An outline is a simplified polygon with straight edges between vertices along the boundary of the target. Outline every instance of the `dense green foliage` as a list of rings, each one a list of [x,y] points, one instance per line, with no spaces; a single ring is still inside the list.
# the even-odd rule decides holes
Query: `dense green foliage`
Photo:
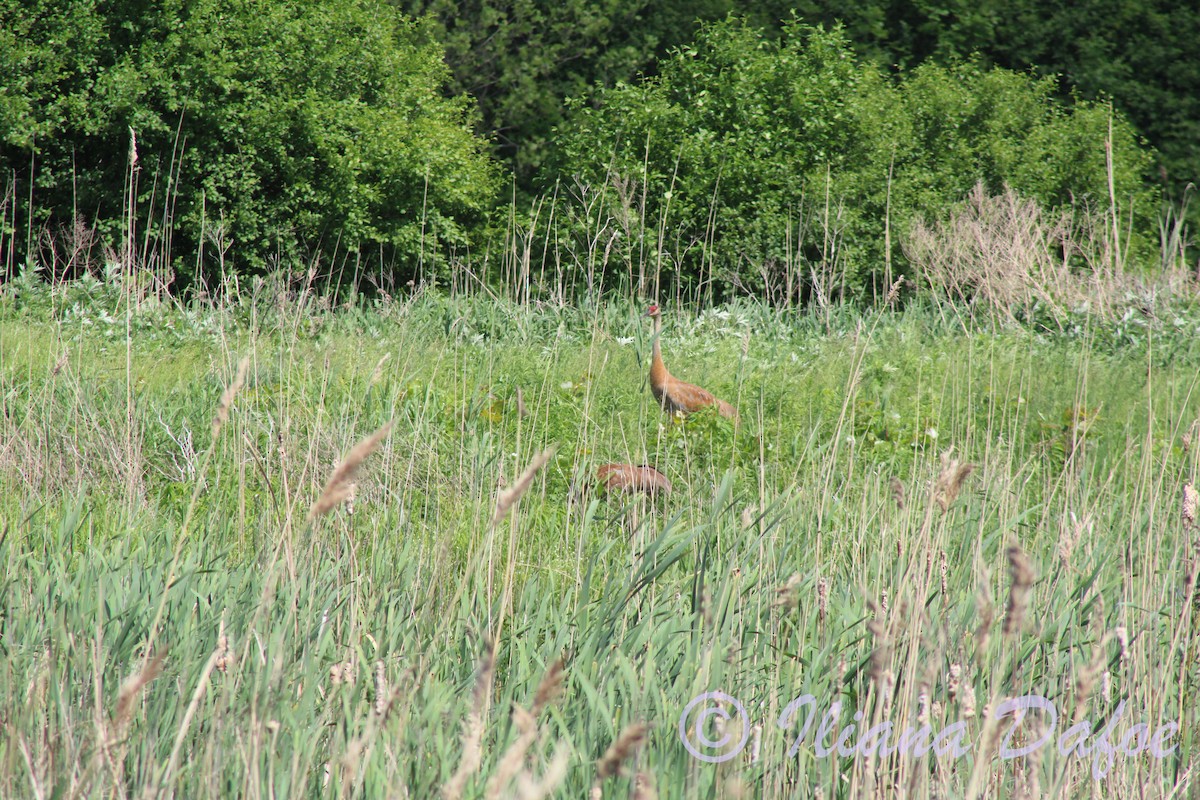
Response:
[[[15,179],[20,211],[37,215],[32,228],[70,226],[75,212],[96,223],[109,244],[130,233],[121,220],[132,217],[141,227],[135,235],[140,252],[143,234],[163,244],[156,255],[183,270],[211,273],[228,249],[239,266],[259,269],[276,260],[289,270],[313,250],[328,256],[348,251],[409,269],[427,255],[461,244],[491,205],[498,175],[471,130],[468,98],[448,99],[441,93],[447,78],[441,50],[428,31],[375,0],[271,3],[182,2],[94,4],[7,0],[0,4],[0,162]],[[129,176],[130,129],[135,134],[139,169],[132,216],[125,205]]]
[[[1121,214],[1135,213],[1141,231],[1155,206],[1141,183],[1150,162],[1127,123],[1104,107],[1081,102],[1069,110],[1053,101],[1054,82],[967,63],[949,68],[925,64],[897,83],[856,57],[844,35],[791,23],[779,41],[746,24],[732,21],[704,27],[693,46],[677,51],[653,79],[600,92],[595,105],[580,105],[563,136],[564,168],[584,184],[607,188],[605,199],[617,220],[637,215],[647,221],[644,238],[665,231],[662,242],[626,237],[626,255],[647,247],[665,275],[692,283],[711,280],[754,289],[789,270],[806,280],[812,270],[846,276],[837,282],[855,293],[866,288],[894,254],[885,251],[885,225],[902,232],[915,215],[944,214],[980,180],[993,193],[1007,185],[1047,206],[1109,207],[1106,141],[1112,124],[1115,192]]]
[[[543,776],[558,752],[568,759],[548,797],[586,798],[600,757],[630,723],[650,723],[647,741],[627,768],[649,774],[663,797],[684,798],[797,797],[797,788],[853,800],[878,794],[829,787],[899,781],[914,800],[963,795],[980,764],[994,797],[1120,798],[1194,793],[1200,632],[1188,559],[1196,533],[1179,514],[1182,486],[1198,476],[1200,308],[1157,305],[1110,322],[1082,316],[1063,334],[977,326],[957,308],[787,313],[744,301],[697,315],[672,311],[662,340],[670,368],[739,404],[741,429],[710,415],[677,425],[662,414],[643,384],[651,335],[639,308],[619,303],[580,309],[433,294],[333,311],[264,283],[217,306],[130,305],[119,285],[90,279],[53,288],[25,279],[0,291],[0,701],[0,796],[90,797],[434,797],[467,758],[473,696],[482,700],[478,769],[461,797],[487,798],[519,733],[512,706],[530,708],[550,662],[565,654],[564,692],[537,715],[539,734],[516,766]],[[1001,760],[988,749],[983,706],[1032,692],[1059,707],[1056,736],[1081,716],[1102,725],[1125,702],[1123,726],[1179,722],[1178,748],[1165,758],[1117,756],[1105,780],[1092,779],[1092,758],[1064,757],[1051,741],[1034,760]],[[843,705],[842,724],[877,713],[900,728],[927,714],[937,730],[962,720],[973,753],[965,758],[819,758],[814,732],[790,755],[799,727],[776,724],[786,702],[803,693]],[[692,759],[679,741],[678,720],[691,697],[719,688],[742,700],[761,734],[761,753],[716,767]],[[610,460],[656,463],[676,489],[652,504],[571,491],[577,477]],[[389,419],[393,431],[358,470],[354,499],[308,527],[303,521],[340,457]],[[491,526],[499,485],[511,486],[532,455],[555,443],[559,449],[501,525]],[[1012,624],[1008,546],[1026,551],[1036,578]],[[948,457],[977,465],[943,510],[937,488]],[[215,437],[210,426],[241,357],[249,369]],[[498,646],[493,678],[474,690],[482,640],[490,633]],[[631,776],[603,780],[604,797],[627,796]]]
[[[554,152],[553,130],[563,121],[565,99],[586,95],[595,84],[606,85],[636,77],[643,70],[653,70],[656,57],[689,40],[698,19],[710,19],[726,14],[728,4],[722,0],[654,2],[647,0],[567,0],[553,4],[531,0],[476,0],[466,3],[450,0],[396,0],[401,7],[415,16],[428,14],[436,20],[457,90],[471,94],[479,103],[483,131],[494,137],[498,154],[510,164],[522,186],[529,189]]]
[[[1054,79],[1060,99],[1111,99],[1158,151],[1169,189],[1179,192],[1187,182],[1200,182],[1200,60],[1194,56],[1195,41],[1200,40],[1200,6],[1166,0],[1082,0],[1068,4],[1033,0],[920,0],[869,0],[865,3],[842,0],[771,0],[755,4],[756,19],[772,23],[793,13],[809,23],[843,23],[857,51],[883,65],[907,70],[928,62],[945,63],[978,54],[982,63],[1020,71],[1031,70]]]

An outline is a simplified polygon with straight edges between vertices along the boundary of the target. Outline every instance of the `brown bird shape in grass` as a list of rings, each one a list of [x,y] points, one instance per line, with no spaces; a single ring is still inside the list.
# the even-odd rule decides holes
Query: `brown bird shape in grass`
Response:
[[[732,405],[717,398],[705,389],[679,380],[671,375],[663,362],[660,345],[661,331],[661,311],[658,305],[651,305],[646,313],[653,321],[653,344],[652,361],[649,376],[651,392],[667,413],[681,412],[687,414],[714,406],[723,417],[738,421],[738,412]]]
[[[659,493],[668,494],[674,489],[666,476],[655,468],[645,465],[637,466],[630,464],[609,463],[601,465],[597,468],[598,485],[607,493],[620,492],[628,494],[640,492],[650,495]]]

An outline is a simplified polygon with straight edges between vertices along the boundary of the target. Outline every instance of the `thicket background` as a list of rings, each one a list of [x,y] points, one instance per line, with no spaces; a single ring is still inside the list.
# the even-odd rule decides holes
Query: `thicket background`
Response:
[[[1200,30],[1200,12],[1189,7],[1089,1],[1065,10],[1046,2],[693,3],[610,0],[444,2],[440,0],[291,0],[263,9],[251,3],[0,0],[0,144],[4,189],[0,222],[6,276],[36,266],[59,278],[136,261],[174,291],[197,289],[228,277],[282,270],[347,285],[396,289],[410,280],[502,281],[511,271],[514,251],[539,239],[544,263],[589,251],[585,271],[575,257],[558,284],[634,283],[642,293],[668,286],[713,298],[787,284],[782,296],[878,294],[907,269],[906,237],[917,220],[931,224],[955,212],[978,182],[993,196],[1007,188],[1076,226],[1099,218],[1122,235],[1120,257],[1144,270],[1161,266],[1162,220],[1193,219],[1186,202],[1200,168],[1200,62],[1187,52]]]

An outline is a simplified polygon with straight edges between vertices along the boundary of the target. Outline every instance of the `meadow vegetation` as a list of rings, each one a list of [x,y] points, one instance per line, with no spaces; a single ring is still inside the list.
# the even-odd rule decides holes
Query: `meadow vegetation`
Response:
[[[1135,80],[1104,82],[1093,52],[1078,75],[1031,74],[1010,49],[1025,38],[976,8],[806,5],[725,17],[735,4],[543,3],[339,2],[108,4],[0,0],[0,761],[0,797],[314,797],[573,798],[1192,797],[1196,791],[1200,658],[1200,275],[1188,224],[1197,214],[1173,169],[1187,163],[1193,100],[1149,122]],[[672,374],[736,405],[740,417],[665,415],[649,393],[650,302],[663,306],[662,351]],[[594,476],[608,462],[654,465],[673,489],[653,497],[602,492]],[[1171,60],[1176,31],[1136,58],[1113,43],[1115,65]],[[932,754],[902,730],[957,731]],[[1031,695],[1046,701],[1020,719],[995,713]],[[1166,96],[1194,80],[1181,63]]]
[[[675,374],[703,382],[740,406],[742,426],[705,414],[680,423],[661,414],[645,386],[649,333],[638,302],[561,305],[423,290],[405,299],[346,302],[262,280],[191,306],[138,293],[115,278],[53,285],[18,280],[0,298],[0,460],[5,668],[0,679],[0,794],[7,796],[557,796],[732,797],[938,795],[1184,797],[1193,783],[1199,647],[1196,595],[1199,532],[1182,504],[1200,469],[1199,310],[1194,303],[1130,295],[1122,312],[1069,314],[1059,325],[1010,324],[928,296],[900,307],[789,310],[743,300],[698,313],[670,307],[663,348]],[[969,757],[817,757],[813,731],[794,757],[787,752],[801,725],[777,726],[788,701],[805,693],[878,722],[968,726]],[[1077,719],[1103,725],[1124,700],[1126,725],[1178,723],[1177,748],[1164,758],[1120,756],[1094,779],[1094,757],[1060,755],[1056,738]],[[747,705],[752,745],[720,767],[695,760],[679,743],[678,717],[693,695],[720,688]],[[1050,698],[1060,713],[1054,742],[1025,757],[1001,761],[985,711],[1026,693]],[[609,460],[655,463],[676,490],[653,501],[602,496],[586,484],[596,465]],[[1008,744],[1017,746],[1052,724],[1044,714]],[[525,467],[549,449],[553,454],[522,483]],[[390,424],[368,449],[354,446]]]

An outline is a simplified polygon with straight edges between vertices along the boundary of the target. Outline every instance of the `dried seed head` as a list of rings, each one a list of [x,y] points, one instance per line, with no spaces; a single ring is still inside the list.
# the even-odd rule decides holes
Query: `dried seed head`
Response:
[[[946,450],[941,457],[942,467],[933,489],[933,497],[943,512],[952,504],[958,495],[965,480],[975,468],[973,464],[960,462],[951,458],[951,450]]]
[[[307,519],[310,521],[333,510],[351,495],[354,479],[360,466],[390,432],[393,423],[389,421],[380,428],[354,446],[345,457],[334,469],[321,495],[310,509]]]
[[[1057,552],[1060,564],[1065,568],[1070,566],[1070,559],[1074,549],[1086,533],[1090,533],[1092,525],[1090,518],[1086,516],[1081,520],[1071,511],[1070,516],[1071,521],[1069,526],[1065,524],[1061,525]]]
[[[941,593],[944,599],[949,597],[948,584],[948,558],[945,550],[939,550],[939,557]]]
[[[553,446],[543,451],[534,457],[524,471],[511,486],[498,492],[495,511],[492,522],[493,525],[498,524],[529,489],[537,472],[549,461],[557,448]]]
[[[1009,562],[1011,583],[1005,614],[1003,632],[1007,636],[1020,632],[1028,606],[1030,590],[1036,576],[1028,557],[1020,547],[1014,544],[1007,548],[1006,553]]]
[[[233,655],[225,629],[224,617],[222,615],[219,626],[217,645],[217,658],[214,665],[218,671],[225,673],[229,667],[233,662]]]
[[[141,691],[160,674],[165,654],[160,652],[147,660],[143,661],[142,669],[137,673],[127,678],[122,684],[120,689],[114,718],[117,731],[123,730],[132,715],[133,706]]]
[[[799,589],[803,579],[799,573],[793,573],[788,579],[784,585],[776,589],[776,596],[773,605],[777,607],[794,608],[798,606],[799,602]]]
[[[215,441],[223,425],[228,421],[229,413],[233,400],[244,385],[249,363],[248,355],[239,362],[233,382],[229,384],[221,395],[211,426],[211,438]]]
[[[823,621],[827,616],[829,592],[829,585],[828,580],[822,577],[817,581],[818,615],[819,620]]]
[[[519,417],[523,418],[528,416],[528,411],[523,398],[523,391],[521,387],[517,387],[516,392],[516,403]]]
[[[898,510],[903,510],[905,506],[905,492],[904,487],[900,480],[893,475],[890,479],[890,484],[891,494]]]
[[[657,800],[657,795],[654,786],[653,779],[649,772],[641,771],[636,774],[634,785],[634,791],[632,796],[633,800]]]
[[[553,662],[545,674],[536,691],[532,712],[535,717],[543,710],[556,701],[562,692],[565,676],[564,661],[562,656]]]
[[[1185,525],[1189,527],[1193,527],[1197,526],[1197,521],[1200,516],[1200,494],[1192,483],[1189,482],[1183,486],[1182,514]]]
[[[382,379],[382,369],[386,362],[390,359],[391,355],[390,353],[386,353],[380,357],[372,372],[369,382],[369,386],[374,386]]]
[[[977,589],[976,598],[976,608],[979,615],[980,621],[975,633],[977,657],[982,657],[990,637],[991,626],[994,620],[995,610],[990,597],[982,582]]]
[[[620,770],[623,762],[631,758],[646,738],[648,727],[642,723],[634,723],[625,728],[615,742],[611,745],[597,764],[597,777],[601,780],[617,774]]]

